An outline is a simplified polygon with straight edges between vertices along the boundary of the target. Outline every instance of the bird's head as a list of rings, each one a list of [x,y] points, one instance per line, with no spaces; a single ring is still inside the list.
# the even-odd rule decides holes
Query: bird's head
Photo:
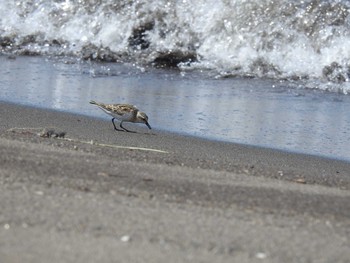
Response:
[[[148,122],[148,116],[143,112],[138,111],[137,114],[136,119],[137,117],[137,122],[146,124],[149,129],[151,129],[151,127]]]

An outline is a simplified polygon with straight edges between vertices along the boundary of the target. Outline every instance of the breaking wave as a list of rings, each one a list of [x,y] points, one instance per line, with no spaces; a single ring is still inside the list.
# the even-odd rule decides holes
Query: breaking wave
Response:
[[[349,81],[350,75],[350,2],[340,0],[307,0],[303,1],[281,0],[231,0],[200,0],[196,1],[158,0],[154,1],[138,0],[93,0],[61,1],[32,0],[22,1],[4,0],[0,10],[0,46],[2,54],[30,55],[71,56],[81,59],[114,62],[123,62],[130,61],[142,64],[166,67],[177,67],[183,70],[200,70],[214,72],[217,77],[261,77],[302,81],[306,87],[335,90],[339,90],[344,93],[350,91]]]

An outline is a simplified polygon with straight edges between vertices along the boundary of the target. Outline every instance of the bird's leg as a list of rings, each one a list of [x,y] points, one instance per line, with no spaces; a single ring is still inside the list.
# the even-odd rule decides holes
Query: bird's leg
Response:
[[[122,126],[123,121],[120,122],[120,127],[127,132],[136,133],[135,131],[131,131],[127,129]]]
[[[117,129],[114,122],[115,118],[112,118],[112,122],[115,130],[118,131],[125,131],[123,130]]]

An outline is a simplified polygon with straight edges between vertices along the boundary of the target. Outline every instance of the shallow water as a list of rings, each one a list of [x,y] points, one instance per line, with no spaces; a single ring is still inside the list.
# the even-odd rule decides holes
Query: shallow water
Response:
[[[92,99],[103,102],[120,103],[132,103],[148,114],[151,126],[155,128],[219,140],[262,146],[335,158],[350,160],[350,96],[336,93],[305,89],[294,83],[259,79],[225,78],[214,79],[208,72],[187,72],[141,67],[129,64],[106,63],[72,62],[67,59],[46,59],[42,57],[19,57],[12,59],[2,56],[0,60],[0,100],[8,101],[40,107],[73,112],[107,119],[111,118],[88,102]]]

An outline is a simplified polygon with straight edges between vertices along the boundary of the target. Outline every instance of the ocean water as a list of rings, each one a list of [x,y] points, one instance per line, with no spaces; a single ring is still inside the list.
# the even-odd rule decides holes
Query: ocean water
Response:
[[[254,78],[232,78],[216,79],[203,72],[185,72],[175,69],[159,69],[152,67],[143,67],[127,63],[74,62],[64,59],[49,59],[42,57],[28,57],[20,56],[15,58],[0,56],[0,100],[99,117],[110,121],[110,117],[94,106],[89,104],[90,99],[108,103],[132,103],[148,114],[150,123],[153,128],[218,140],[268,147],[290,151],[331,157],[350,161],[350,96],[343,94],[299,87],[289,81]]]
[[[153,1],[139,0],[75,0],[28,0],[24,1],[2,0],[0,7],[0,41],[2,53],[60,55],[75,56],[80,59],[124,62],[129,61],[140,64],[152,64],[158,66],[178,66],[182,71],[201,70],[209,70],[216,73],[216,77],[265,77],[277,79],[305,80],[305,87],[349,93],[350,25],[350,2],[346,0],[306,0],[302,1],[286,0],[200,0],[196,1],[160,0]]]
[[[76,112],[101,117],[105,116],[86,102],[92,99],[108,102],[126,102],[135,104],[149,114],[151,125],[157,128],[215,139],[263,146],[350,160],[350,100],[349,96],[350,56],[350,2],[340,0],[322,0],[304,1],[276,0],[272,1],[258,0],[229,1],[225,0],[172,1],[92,0],[62,1],[33,0],[21,1],[2,0],[0,4],[0,68],[0,99],[42,107]]]

